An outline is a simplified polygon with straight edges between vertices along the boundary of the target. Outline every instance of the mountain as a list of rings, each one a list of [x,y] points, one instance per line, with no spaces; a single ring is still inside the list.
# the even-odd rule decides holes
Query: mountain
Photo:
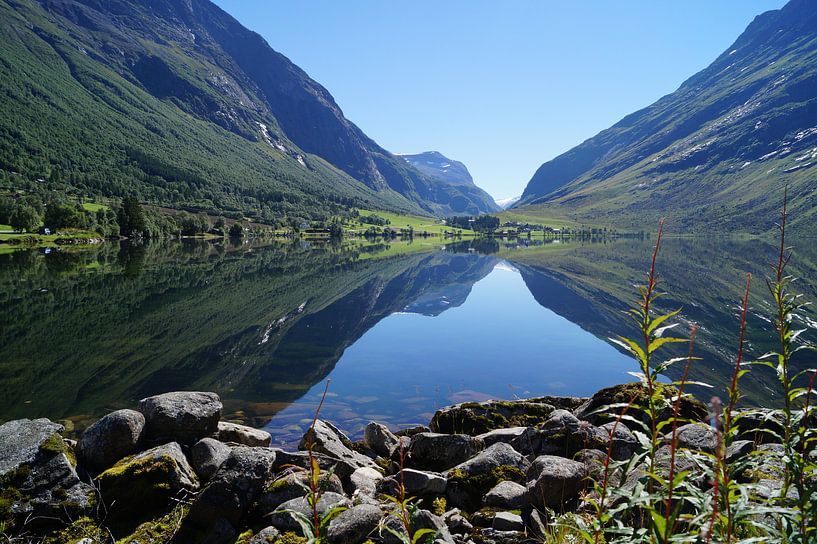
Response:
[[[685,81],[679,89],[541,166],[529,182],[518,206],[528,206],[531,212],[560,215],[583,221],[631,226],[653,225],[658,216],[667,216],[675,230],[737,230],[763,232],[774,227],[786,185],[790,188],[794,226],[804,233],[817,233],[817,60],[817,1],[793,0],[781,9],[758,15],[737,40],[707,68]]]
[[[400,154],[399,156],[416,169],[441,183],[448,184],[462,191],[464,200],[452,201],[451,206],[458,212],[466,212],[474,215],[499,211],[492,197],[486,192],[475,185],[472,177],[466,166],[462,163],[448,158],[436,151],[430,151],[417,154]]]
[[[471,190],[437,182],[377,145],[345,116],[328,91],[260,38],[208,0],[0,0],[0,186],[18,187],[37,182],[55,190],[120,197],[131,192],[152,203],[272,220],[288,216],[316,217],[350,206],[443,215],[455,211],[460,199],[470,200]]]
[[[519,196],[502,199],[495,200],[496,205],[503,209],[507,209],[511,207],[515,204],[521,199],[521,195]]]

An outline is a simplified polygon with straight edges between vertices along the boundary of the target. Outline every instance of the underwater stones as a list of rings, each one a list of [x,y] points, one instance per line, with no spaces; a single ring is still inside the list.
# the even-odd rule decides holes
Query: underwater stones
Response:
[[[139,401],[138,410],[145,416],[145,431],[146,437],[153,442],[170,440],[186,444],[192,444],[203,438],[217,433],[222,409],[222,404],[217,394],[209,392],[189,392],[184,391],[167,393],[146,398]]]
[[[84,431],[78,443],[77,453],[84,465],[95,470],[100,470],[110,467],[121,459],[136,452],[141,439],[145,424],[145,418],[143,414],[137,411],[128,409],[121,409],[108,414],[98,420]]]

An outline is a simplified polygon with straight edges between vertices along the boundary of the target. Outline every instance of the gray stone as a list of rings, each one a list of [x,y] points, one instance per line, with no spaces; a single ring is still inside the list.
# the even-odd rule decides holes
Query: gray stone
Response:
[[[497,512],[493,520],[492,528],[501,531],[524,531],[524,524],[520,515],[509,512]]]
[[[269,523],[283,532],[290,531],[296,531],[300,533],[300,526],[295,515],[292,513],[296,512],[306,516],[311,516],[311,508],[306,497],[299,497],[285,502],[280,505],[278,509],[268,515]],[[325,516],[327,512],[337,507],[343,507],[347,508],[351,506],[351,502],[342,495],[332,492],[327,492],[322,494],[317,504],[317,510],[320,517]]]
[[[362,504],[348,509],[342,512],[330,522],[327,533],[328,541],[333,544],[345,544],[359,542],[376,530],[383,514],[382,510],[377,506],[369,504]]]
[[[365,467],[356,470],[351,474],[350,479],[353,494],[361,494],[369,496],[373,496],[376,494],[377,484],[383,479],[383,475],[379,471],[369,467]]]
[[[274,451],[267,448],[239,446],[234,448],[207,485],[193,502],[182,526],[179,537],[180,542],[195,541],[195,535],[210,532],[219,526],[231,526],[237,533],[250,507],[262,492],[265,484],[270,478],[276,455]]]
[[[521,509],[526,503],[526,489],[524,485],[509,481],[502,481],[495,486],[483,497],[483,503],[487,506],[510,509]]]
[[[754,442],[747,440],[736,440],[727,448],[726,457],[726,461],[730,463],[751,453],[754,449]]]
[[[691,423],[682,426],[677,429],[677,438],[679,447],[709,453],[713,453],[717,446],[717,438],[714,429],[707,425],[695,423]],[[667,441],[671,440],[671,435],[667,434]]]
[[[138,405],[138,409],[145,417],[145,434],[148,439],[154,441],[173,440],[185,444],[192,444],[203,438],[216,433],[222,409],[222,404],[217,394],[206,392],[173,392],[142,399]]]
[[[101,470],[111,466],[121,459],[136,452],[140,442],[145,424],[145,418],[141,413],[134,410],[122,409],[105,415],[84,431],[78,443],[77,454],[83,465],[94,470]]]
[[[574,454],[573,460],[583,463],[586,466],[588,474],[596,481],[600,481],[603,477],[605,469],[605,463],[607,460],[607,454],[598,450],[586,449],[578,451],[575,456]],[[608,471],[611,469],[608,465]]]
[[[20,468],[24,464],[30,464],[41,451],[43,446],[56,435],[62,441],[61,434],[64,430],[63,426],[52,422],[47,419],[38,419],[34,420],[22,419],[8,422],[0,425],[0,477]]]
[[[252,447],[269,447],[271,440],[271,435],[266,431],[239,424],[223,421],[219,421],[217,428],[217,439],[222,442],[230,442]]]
[[[545,508],[564,509],[569,503],[577,498],[585,483],[584,480],[587,475],[587,469],[583,463],[555,456],[544,455],[536,458],[527,472],[528,483],[527,488],[528,500],[536,507],[541,509]]]
[[[473,531],[474,527],[462,514],[460,510],[455,508],[455,509],[450,510],[443,515],[443,518],[449,530],[452,534],[463,535],[469,534]]]
[[[410,467],[422,469],[440,471],[447,470],[471,458],[484,447],[481,440],[467,435],[457,434],[452,435],[433,433],[420,433],[412,437],[407,462]]]
[[[433,432],[452,434],[459,433],[471,435],[479,435],[497,429],[519,426],[534,426],[545,421],[554,409],[553,405],[549,404],[546,399],[531,399],[527,400],[507,401],[491,400],[479,403],[469,402],[447,407],[436,412],[430,423],[430,427]]]
[[[528,469],[529,463],[522,454],[513,449],[510,445],[500,442],[498,442],[487,448],[468,460],[456,466],[453,470],[459,470],[470,475],[485,473],[501,466],[510,466],[524,470]]]
[[[280,531],[272,526],[270,526],[263,529],[256,534],[250,538],[249,544],[272,544],[278,539],[280,535]]]
[[[373,468],[377,466],[373,460],[353,450],[350,440],[339,430],[330,423],[319,419],[313,429],[308,430],[300,441],[299,449],[307,450],[311,441],[313,450],[322,453],[346,465],[350,468],[349,474],[358,468],[369,467]]]
[[[476,436],[481,439],[487,448],[498,442],[509,444],[517,451],[525,455],[529,455],[541,451],[543,438],[543,434],[537,429],[529,427],[513,427],[509,428],[498,429]]]
[[[375,422],[371,422],[365,427],[364,434],[364,443],[378,455],[385,457],[389,457],[398,445],[398,437],[391,432],[386,426]]]
[[[210,479],[217,471],[220,466],[229,456],[231,452],[231,448],[225,444],[217,440],[210,438],[204,438],[195,444],[191,449],[191,462],[197,474],[205,481]]]
[[[563,410],[555,410],[551,416],[542,426],[541,430],[543,441],[538,453],[572,457],[577,452],[583,449],[600,449],[606,451],[609,443],[609,433],[586,421],[581,421],[570,412]]]
[[[258,513],[263,516],[275,510],[283,503],[293,499],[305,496],[309,488],[310,474],[304,470],[295,471],[281,474],[268,484],[258,500]],[[344,493],[342,483],[336,475],[327,472],[319,474],[319,488],[323,491],[329,491],[340,494]]]
[[[606,432],[608,436],[612,441],[611,453],[614,460],[621,461],[630,459],[639,448],[639,444],[638,440],[629,428],[621,422],[608,422],[599,427]]]
[[[447,478],[439,473],[409,469],[402,470],[404,489],[406,496],[417,495],[421,496],[426,495],[440,495],[445,493],[447,482]],[[381,493],[385,493],[394,496],[399,492],[399,485],[400,473],[383,479],[378,485],[378,489]]]

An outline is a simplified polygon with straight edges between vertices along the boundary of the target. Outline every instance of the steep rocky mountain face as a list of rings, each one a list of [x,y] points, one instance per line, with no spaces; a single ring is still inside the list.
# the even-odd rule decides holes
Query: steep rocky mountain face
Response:
[[[690,231],[708,229],[736,229],[761,232],[771,229],[778,217],[784,186],[790,188],[794,226],[804,233],[816,233],[817,190],[817,3],[813,0],[792,0],[784,8],[759,15],[736,41],[708,67],[684,82],[679,89],[540,167],[525,189],[519,205],[585,220],[635,226],[651,225],[659,216],[667,216],[675,228]]]
[[[416,212],[447,214],[464,191],[427,177],[375,143],[345,117],[330,93],[263,40],[208,0],[0,0],[0,167],[0,182],[11,187],[26,179],[62,183],[81,192],[116,196],[133,192],[150,202],[268,218],[290,215],[316,216],[350,205]]]
[[[466,166],[461,162],[450,159],[435,150],[416,154],[403,154],[399,155],[402,159],[425,175],[439,182],[454,186],[462,193],[461,198],[451,202],[450,207],[455,211],[475,214],[499,211],[498,207],[490,195],[475,185],[472,177]]]

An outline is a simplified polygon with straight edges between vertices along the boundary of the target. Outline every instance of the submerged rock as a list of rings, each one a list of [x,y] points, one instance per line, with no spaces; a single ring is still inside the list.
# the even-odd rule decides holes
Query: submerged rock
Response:
[[[78,443],[77,453],[84,466],[96,470],[100,470],[110,467],[122,458],[134,453],[138,450],[145,424],[144,415],[134,410],[124,409],[105,415],[84,431]]]
[[[138,410],[145,416],[145,429],[146,437],[153,442],[170,440],[186,444],[192,444],[205,437],[215,434],[218,430],[218,425],[222,409],[222,404],[217,394],[208,392],[171,392],[142,399],[138,405]]]

